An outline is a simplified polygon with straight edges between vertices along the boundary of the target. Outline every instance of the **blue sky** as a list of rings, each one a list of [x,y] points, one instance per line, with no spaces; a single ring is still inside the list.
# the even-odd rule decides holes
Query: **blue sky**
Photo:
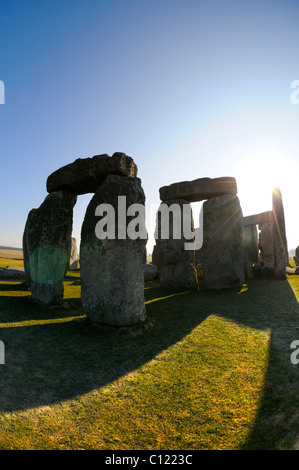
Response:
[[[0,0],[0,79],[5,83],[5,104],[0,104],[0,155],[1,161],[0,200],[0,244],[21,247],[23,231],[28,212],[41,204],[46,196],[46,178],[56,169],[77,159],[104,153],[124,152],[135,159],[146,196],[147,207],[156,208],[159,203],[159,187],[175,182],[203,177],[235,176],[244,216],[271,209],[271,190],[279,184],[284,202],[289,249],[299,245],[298,199],[297,192],[299,169],[299,105],[291,102],[291,82],[299,79],[299,1],[273,1],[127,0],[54,0],[32,1]],[[90,195],[79,196],[75,207],[73,235],[79,239],[81,226]],[[149,225],[149,253],[151,249],[154,226]],[[194,206],[195,226],[200,205]]]

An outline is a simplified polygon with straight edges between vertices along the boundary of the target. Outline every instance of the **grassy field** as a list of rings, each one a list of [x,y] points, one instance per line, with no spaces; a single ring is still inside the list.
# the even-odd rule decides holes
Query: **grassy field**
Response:
[[[5,343],[5,364],[0,366],[0,449],[148,449],[187,450],[198,449],[299,449],[299,365],[291,364],[291,341],[299,339],[299,276],[288,276],[288,281],[254,280],[242,288],[217,292],[205,291],[173,291],[160,288],[157,282],[147,282],[145,288],[147,320],[143,327],[123,328],[95,327],[88,322],[81,307],[79,272],[69,272],[65,282],[65,299],[60,307],[46,307],[32,301],[22,282],[0,281],[0,339]],[[2,257],[0,252],[0,266],[11,264],[22,266],[22,260]]]

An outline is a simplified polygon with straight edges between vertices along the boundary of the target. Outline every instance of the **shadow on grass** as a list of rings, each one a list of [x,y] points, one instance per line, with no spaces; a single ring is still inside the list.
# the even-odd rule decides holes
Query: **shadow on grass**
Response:
[[[26,293],[21,296],[0,296],[0,339],[5,345],[5,364],[0,366],[0,411],[14,411],[51,404],[77,396],[110,383],[118,378],[142,365],[186,335],[208,315],[208,311],[201,312],[200,306],[185,312],[186,298],[193,293],[169,292],[154,285],[145,291],[148,319],[145,325],[131,328],[117,328],[91,325],[83,316],[80,299],[68,299],[66,303],[70,308],[57,307],[51,308],[32,301]],[[6,285],[6,290],[17,293],[17,285]]]
[[[6,281],[1,283],[0,286],[0,292],[4,292],[11,291],[11,292],[16,291],[14,292],[23,291],[29,291],[25,282],[21,282],[17,280],[13,280],[11,284],[10,282],[12,281]]]
[[[290,360],[292,340],[299,339],[299,311],[297,299],[287,281],[265,281],[259,280],[250,282],[248,290],[200,291],[176,291],[160,288],[156,282],[146,283],[145,293],[147,312],[147,321],[143,326],[128,328],[99,327],[89,324],[84,317],[80,299],[67,299],[68,308],[43,306],[30,300],[27,293],[22,292],[22,284],[4,284],[7,291],[15,292],[15,296],[0,296],[0,339],[5,343],[5,364],[0,366],[0,411],[16,411],[55,403],[66,400],[106,385],[144,364],[161,352],[184,337],[212,313],[225,317],[239,324],[254,328],[271,330],[271,342],[269,350],[269,363],[259,410],[249,440],[244,444],[244,449],[264,449],[278,447],[283,439],[293,441],[299,431],[298,404],[299,365],[293,365]],[[293,430],[290,435],[290,422]],[[0,290],[5,290],[2,283]]]
[[[259,408],[251,433],[243,448],[250,450],[283,448],[287,449],[293,446],[295,442],[299,443],[299,366],[291,363],[291,343],[295,340],[299,340],[299,307],[297,299],[288,281],[256,280],[249,283],[249,289],[244,291],[235,297],[233,303],[224,291],[215,295],[221,307],[221,315],[241,325],[257,329],[270,330],[270,340],[268,356],[268,366],[264,381],[264,386]]]

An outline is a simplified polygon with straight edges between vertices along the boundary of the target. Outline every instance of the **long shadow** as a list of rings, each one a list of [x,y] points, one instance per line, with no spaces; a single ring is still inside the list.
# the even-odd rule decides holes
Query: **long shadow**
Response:
[[[218,294],[218,300],[222,304],[221,311],[223,316],[243,325],[262,330],[270,330],[270,339],[267,370],[264,381],[264,385],[258,412],[249,437],[244,444],[243,449],[251,450],[268,449],[287,449],[294,446],[295,441],[299,445],[299,365],[291,363],[291,343],[295,340],[299,340],[299,307],[297,299],[288,281],[257,280],[250,283],[248,289],[239,294],[232,304],[223,292]]]
[[[145,292],[147,307],[147,320],[144,325],[128,328],[117,328],[96,326],[87,322],[78,299],[67,299],[72,306],[70,309],[46,307],[32,301],[27,295],[0,297],[0,339],[5,344],[5,364],[0,365],[0,410],[5,411],[14,411],[57,403],[96,389],[110,383],[147,362],[186,335],[209,314],[208,309],[203,313],[199,307],[188,312],[184,310],[185,297],[194,294],[186,291],[175,292],[160,288],[153,284]]]
[[[265,377],[263,394],[261,400],[259,410],[250,437],[244,445],[245,449],[269,449],[277,448],[284,449],[293,448],[294,444],[299,445],[299,365],[291,363],[291,345],[294,340],[299,340],[299,307],[297,299],[288,281],[274,281],[271,285],[265,286],[265,293],[268,297],[269,316],[264,327],[271,329],[267,372]]]
[[[17,280],[11,280],[14,282],[10,283],[11,282],[6,280],[6,282],[2,282],[0,285],[0,292],[13,291],[17,292],[20,291],[28,291],[27,286],[25,282],[21,282]]]
[[[271,330],[268,366],[259,408],[249,437],[243,449],[269,449],[291,445],[299,434],[299,365],[292,364],[290,358],[292,341],[299,338],[299,309],[297,300],[288,281],[258,280],[249,282],[248,288],[241,291],[237,289],[218,291],[177,291],[160,288],[156,282],[147,283],[145,290],[147,320],[144,325],[131,328],[116,328],[91,325],[83,316],[80,299],[67,299],[72,308],[50,308],[31,301],[22,291],[22,284],[11,285],[10,290],[15,292],[15,296],[0,297],[0,339],[5,343],[5,364],[0,365],[0,411],[16,411],[55,403],[66,400],[106,385],[149,361],[161,352],[187,335],[213,312],[239,324],[262,330]]]

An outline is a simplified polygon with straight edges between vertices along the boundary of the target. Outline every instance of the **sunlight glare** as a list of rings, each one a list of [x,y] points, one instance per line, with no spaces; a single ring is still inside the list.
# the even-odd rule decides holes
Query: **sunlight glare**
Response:
[[[241,204],[244,216],[267,211],[272,209],[272,192],[275,187],[280,187],[283,195],[283,189],[287,183],[289,178],[287,161],[286,157],[281,155],[276,150],[262,150],[253,154],[246,155],[241,161],[234,176],[236,177],[237,181],[238,194]]]

